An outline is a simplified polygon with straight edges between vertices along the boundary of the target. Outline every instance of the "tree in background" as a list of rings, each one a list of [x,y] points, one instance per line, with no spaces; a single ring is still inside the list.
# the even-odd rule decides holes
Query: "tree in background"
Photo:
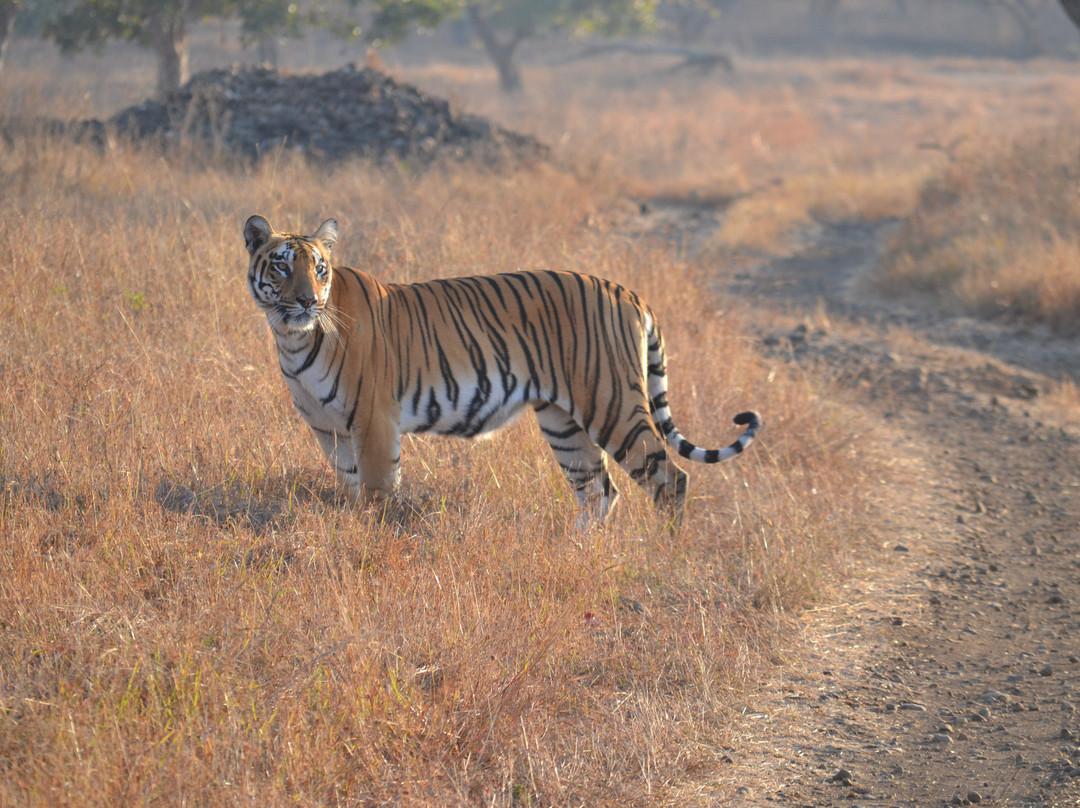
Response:
[[[0,71],[3,67],[4,57],[8,43],[14,27],[16,19],[23,6],[22,0],[0,0]]]
[[[44,34],[57,43],[63,53],[72,53],[87,47],[99,47],[107,41],[116,39],[132,41],[152,50],[157,58],[157,90],[161,96],[179,87],[188,78],[188,36],[191,23],[196,20],[231,12],[231,4],[209,0],[80,0],[68,5],[44,24]]]
[[[363,0],[280,0],[235,0],[235,9],[241,21],[241,35],[246,44],[256,43],[259,61],[266,66],[274,68],[278,67],[278,42],[283,37],[298,37],[311,28],[323,28],[345,39],[354,40],[361,35],[361,27],[355,12]]]
[[[675,28],[681,41],[691,41],[731,0],[495,0],[0,0],[0,67],[16,19],[34,18],[34,25],[66,53],[100,45],[111,39],[131,40],[154,51],[158,65],[157,90],[163,95],[179,87],[188,78],[188,33],[192,24],[201,19],[239,17],[247,44],[258,43],[261,62],[276,67],[278,38],[296,35],[318,26],[353,40],[362,34],[356,12],[364,7],[373,21],[365,37],[374,42],[400,40],[417,28],[433,28],[448,17],[466,20],[497,70],[500,88],[508,93],[521,90],[523,82],[517,58],[521,43],[557,32],[603,36],[627,35],[657,28],[657,6],[663,6],[666,22]],[[1031,32],[1034,26],[1028,24],[1044,0],[984,0],[1007,9]],[[808,0],[812,15],[832,17],[842,0]],[[1060,0],[1060,5],[1080,28],[1080,0]],[[892,0],[902,9],[905,0]]]
[[[368,37],[375,41],[400,39],[416,26],[433,27],[447,17],[465,17],[497,70],[501,90],[510,93],[519,91],[523,85],[517,58],[518,48],[523,42],[560,31],[589,35],[619,35],[651,30],[655,27],[656,3],[652,0],[374,0],[376,12]]]
[[[299,10],[297,4],[286,0],[236,0],[242,21],[242,37],[246,45],[256,42],[259,62],[265,66],[276,69],[279,62],[278,39],[284,35],[299,35]]]
[[[734,5],[737,0],[666,0],[658,7],[658,14],[662,22],[672,30],[677,41],[685,46],[701,42],[713,22],[720,17],[727,7]]]
[[[203,19],[240,17],[244,36],[250,41],[259,42],[265,50],[261,57],[273,63],[276,59],[276,38],[283,35],[298,34],[306,27],[320,24],[340,32],[351,30],[354,37],[358,32],[356,25],[348,20],[348,11],[356,6],[360,0],[298,2],[294,0],[69,0],[43,23],[43,34],[58,44],[62,52],[71,53],[87,47],[99,47],[109,40],[128,40],[151,49],[157,58],[158,69],[157,88],[159,95],[164,95],[182,85],[188,79],[188,40],[191,24]],[[12,0],[0,0],[1,5]]]
[[[1053,5],[1052,0],[983,0],[985,5],[999,7],[1009,14],[1017,25],[1024,40],[1025,46],[1031,54],[1043,53],[1046,48],[1039,27],[1039,17],[1047,7]],[[810,16],[823,20],[832,20],[841,5],[841,0],[810,0]],[[1073,22],[1080,28],[1080,0],[1059,0],[1060,5]],[[898,10],[907,13],[906,0],[894,0]],[[707,0],[697,0],[697,2],[707,2]]]
[[[1066,13],[1077,27],[1080,28],[1080,0],[1060,0],[1061,5]]]

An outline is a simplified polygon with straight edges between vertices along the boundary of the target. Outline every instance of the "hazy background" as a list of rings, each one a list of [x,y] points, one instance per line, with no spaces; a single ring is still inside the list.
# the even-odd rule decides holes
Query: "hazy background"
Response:
[[[524,40],[515,56],[526,73],[524,96],[513,104],[527,103],[531,88],[527,76],[530,69],[558,66],[566,83],[586,82],[598,70],[616,64],[626,82],[682,78],[694,71],[676,51],[724,55],[736,60],[792,57],[881,59],[908,56],[1026,60],[1044,58],[1074,60],[1080,52],[1080,35],[1054,0],[804,0],[694,0],[659,5],[657,31],[635,36],[594,37],[563,30]],[[62,58],[56,46],[33,35],[44,12],[30,4],[17,19],[0,76],[2,114],[39,114],[102,117],[155,94],[155,59],[150,49],[117,39]],[[284,71],[322,71],[364,61],[376,51],[382,64],[402,77],[421,80],[424,68],[436,62],[489,71],[489,90],[497,96],[496,73],[468,21],[462,17],[443,22],[434,31],[411,27],[403,40],[374,48],[362,38],[351,40],[317,28],[304,28],[295,36],[269,36],[275,66]],[[191,23],[189,39],[189,75],[212,68],[265,63],[266,49],[244,32],[238,20],[217,19]],[[581,59],[592,49],[630,42],[640,50],[631,54],[616,50]],[[723,69],[717,67],[709,74],[717,83],[726,80]],[[31,97],[33,110],[20,106]],[[352,15],[364,21],[363,10]]]

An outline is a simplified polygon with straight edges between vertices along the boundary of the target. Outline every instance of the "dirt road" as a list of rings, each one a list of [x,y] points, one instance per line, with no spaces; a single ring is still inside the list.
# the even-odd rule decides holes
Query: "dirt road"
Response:
[[[1046,402],[1052,378],[1080,379],[1080,346],[1029,329],[990,325],[959,317],[915,311],[876,296],[866,283],[894,224],[823,225],[807,236],[804,248],[791,258],[759,261],[724,281],[723,294],[740,296],[755,310],[756,334],[769,360],[834,380],[890,439],[900,470],[895,509],[878,539],[885,549],[846,584],[841,602],[801,616],[805,655],[781,667],[748,700],[746,713],[714,799],[723,806],[932,806],[973,803],[998,806],[1080,806],[1080,540],[1080,433]]]

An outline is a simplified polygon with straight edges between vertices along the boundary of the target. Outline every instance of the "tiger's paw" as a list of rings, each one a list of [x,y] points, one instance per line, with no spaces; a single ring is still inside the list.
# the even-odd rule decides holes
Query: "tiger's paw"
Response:
[[[359,500],[365,510],[377,514],[380,522],[394,524],[404,527],[414,522],[436,516],[445,510],[446,502],[429,489],[422,487],[418,490],[412,486],[404,488],[399,487],[390,492],[377,490]]]

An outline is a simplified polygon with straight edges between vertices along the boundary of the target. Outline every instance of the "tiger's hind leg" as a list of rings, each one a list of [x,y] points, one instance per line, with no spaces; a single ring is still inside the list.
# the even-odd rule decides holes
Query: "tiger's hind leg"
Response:
[[[678,526],[681,522],[689,485],[689,475],[670,459],[663,439],[647,414],[642,410],[639,417],[628,424],[616,426],[607,440],[605,447],[613,457],[650,496],[659,510],[670,517],[674,526]]]
[[[544,404],[536,406],[536,415],[542,434],[551,447],[556,458],[577,498],[580,509],[575,524],[576,529],[583,529],[593,522],[603,522],[614,506],[618,498],[618,491],[607,470],[607,459],[600,447],[596,445],[586,432],[564,409],[553,404]]]

